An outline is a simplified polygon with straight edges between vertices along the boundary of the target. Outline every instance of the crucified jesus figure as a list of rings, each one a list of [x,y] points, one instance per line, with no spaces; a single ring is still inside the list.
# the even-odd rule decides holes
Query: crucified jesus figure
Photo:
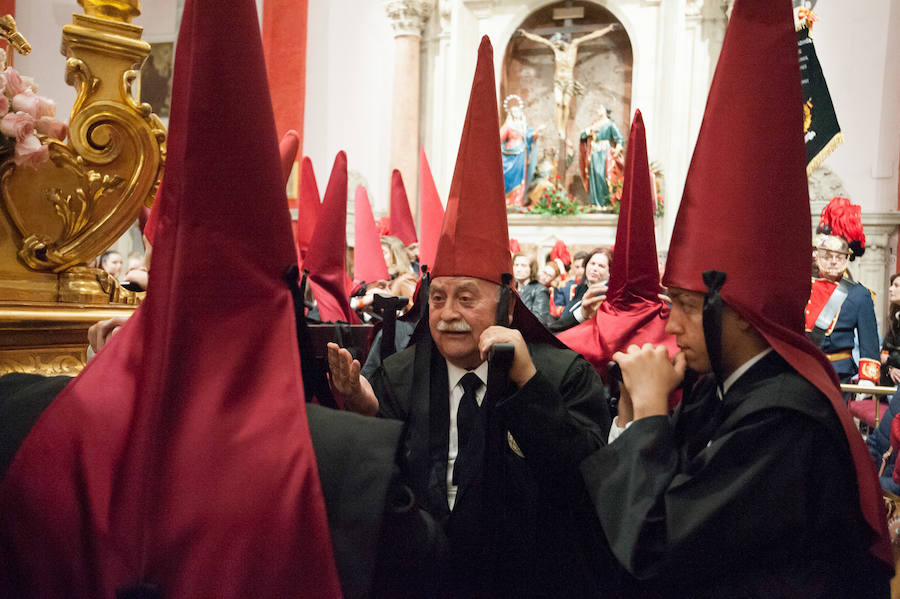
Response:
[[[545,38],[521,29],[517,30],[526,38],[550,47],[554,54],[555,65],[554,84],[554,92],[556,107],[556,126],[561,138],[565,139],[565,130],[569,115],[569,108],[572,97],[581,92],[581,86],[574,78],[574,69],[578,50],[580,45],[588,41],[600,38],[614,29],[616,25],[610,25],[567,43],[561,33],[554,34],[549,40]]]

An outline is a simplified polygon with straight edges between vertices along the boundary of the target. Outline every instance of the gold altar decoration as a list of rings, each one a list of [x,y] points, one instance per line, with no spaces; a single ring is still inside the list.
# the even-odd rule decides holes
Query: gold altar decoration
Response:
[[[129,22],[140,13],[140,0],[78,0],[85,14],[73,14],[73,22],[63,28],[61,50],[65,58],[65,80],[78,93],[70,116],[67,142],[39,136],[49,150],[49,160],[37,167],[17,166],[10,155],[0,167],[0,372],[21,371],[49,374],[76,373],[84,364],[87,327],[101,319],[130,313],[145,295],[124,289],[112,276],[86,265],[112,245],[136,221],[142,206],[151,206],[163,172],[166,149],[166,128],[148,104],[136,101],[131,90],[151,46],[141,39],[142,28]],[[11,34],[0,18],[0,36],[17,35],[13,21]],[[28,42],[22,37],[9,51]]]

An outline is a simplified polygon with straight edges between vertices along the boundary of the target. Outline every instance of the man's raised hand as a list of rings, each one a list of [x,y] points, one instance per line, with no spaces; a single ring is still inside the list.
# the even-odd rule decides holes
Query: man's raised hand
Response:
[[[377,413],[379,404],[370,384],[365,377],[360,375],[361,366],[358,360],[354,359],[348,350],[341,348],[336,343],[328,343],[327,348],[332,387],[341,397],[347,410],[366,415],[373,415]]]
[[[491,347],[497,343],[509,343],[513,345],[515,352],[509,372],[509,379],[514,382],[517,386],[521,387],[531,379],[537,371],[531,359],[530,353],[521,334],[518,330],[495,325],[485,329],[482,333],[479,342],[479,348],[482,359],[487,359]]]
[[[648,343],[640,347],[633,345],[629,346],[626,352],[616,352],[612,357],[620,366],[623,378],[623,384],[631,397],[635,420],[650,416],[667,414],[667,397],[683,380],[686,364],[684,355],[680,352],[670,359],[666,346],[655,346]]]

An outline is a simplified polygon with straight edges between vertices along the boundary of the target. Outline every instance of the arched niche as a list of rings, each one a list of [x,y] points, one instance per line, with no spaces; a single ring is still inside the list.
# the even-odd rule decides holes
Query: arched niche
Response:
[[[600,38],[587,42],[579,47],[574,73],[575,78],[584,88],[583,93],[572,100],[566,130],[566,137],[571,164],[566,171],[566,186],[579,197],[586,200],[586,194],[577,175],[578,145],[580,134],[596,117],[598,108],[602,105],[611,110],[611,116],[627,140],[631,108],[634,53],[631,40],[621,21],[608,9],[594,2],[572,2],[572,6],[584,8],[584,17],[573,21],[573,25],[581,29],[572,35],[576,39],[591,31],[615,24],[617,29]],[[555,126],[554,74],[555,70],[554,57],[551,49],[514,33],[506,48],[500,72],[501,121],[505,118],[502,102],[510,93],[522,97],[529,124],[536,129],[540,128],[537,152],[539,157],[548,151],[557,152],[560,145]],[[562,21],[552,19],[554,10],[566,5],[561,1],[542,6],[529,13],[515,28],[539,33],[543,30],[563,25]]]

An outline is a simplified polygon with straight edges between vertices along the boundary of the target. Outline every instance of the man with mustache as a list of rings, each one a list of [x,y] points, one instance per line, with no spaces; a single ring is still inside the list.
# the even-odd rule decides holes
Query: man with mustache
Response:
[[[611,420],[602,383],[590,364],[556,340],[527,309],[510,286],[512,265],[510,258],[498,133],[499,129],[490,43],[483,39],[464,131],[427,296],[426,313],[413,336],[413,345],[385,360],[369,382],[359,375],[359,363],[332,343],[328,353],[334,384],[350,409],[406,422],[403,445],[406,473],[420,506],[442,524],[450,542],[450,564],[446,579],[438,582],[438,595],[463,596],[597,596],[617,584],[613,561],[603,541],[573,455],[600,448]],[[488,359],[496,343],[512,343],[515,353],[507,373]],[[540,438],[565,432],[573,442],[537,451]],[[509,301],[506,310],[497,307],[504,294]],[[496,323],[511,320],[511,329]]]

